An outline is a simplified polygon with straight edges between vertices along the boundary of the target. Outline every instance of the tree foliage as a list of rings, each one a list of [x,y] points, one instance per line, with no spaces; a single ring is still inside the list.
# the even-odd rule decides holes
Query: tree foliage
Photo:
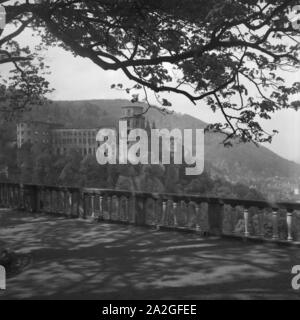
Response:
[[[52,91],[49,87],[49,83],[44,77],[47,72],[48,67],[44,64],[42,56],[40,54],[43,48],[40,46],[35,47],[35,52],[31,52],[28,46],[22,47],[16,39],[26,28],[34,28],[34,19],[27,14],[18,15],[12,18],[8,11],[7,23],[13,25],[13,29],[10,33],[6,34],[0,28],[0,67],[6,64],[12,64],[7,75],[0,74],[0,114],[4,119],[9,120],[33,106],[41,104],[44,102],[46,94]],[[1,4],[7,1],[0,1]],[[2,32],[3,36],[1,37]]]
[[[282,79],[282,69],[296,70],[299,66],[299,26],[291,21],[294,7],[298,4],[298,0],[135,0],[92,0],[78,1],[70,0],[20,1],[13,4],[9,1],[1,0],[8,14],[8,24],[15,23],[19,25],[18,34],[28,25],[38,28],[46,45],[57,43],[75,54],[89,59],[104,70],[122,70],[128,78],[136,82],[134,89],[141,90],[147,95],[147,89],[153,90],[157,96],[163,92],[171,92],[184,95],[195,104],[200,101],[204,101],[215,111],[221,112],[224,117],[224,123],[211,124],[208,129],[223,132],[226,136],[224,143],[229,145],[231,140],[236,138],[244,142],[251,141],[260,142],[271,141],[274,133],[265,132],[260,123],[260,119],[270,119],[271,113],[283,108],[298,108],[299,102],[291,102],[291,96],[299,93],[300,83],[289,85]],[[168,100],[157,97],[167,109],[170,105]],[[22,55],[17,53],[10,58],[23,59]],[[0,39],[1,48],[4,40]]]

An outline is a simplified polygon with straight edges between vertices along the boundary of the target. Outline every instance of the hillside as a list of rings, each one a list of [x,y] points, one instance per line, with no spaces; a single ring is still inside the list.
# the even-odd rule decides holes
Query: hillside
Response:
[[[244,145],[240,144],[230,148],[224,148],[221,143],[222,137],[218,134],[208,133],[205,137],[205,160],[208,168],[213,175],[223,176],[232,181],[253,181],[276,176],[291,178],[300,176],[300,165],[287,160],[281,157],[264,147],[257,147],[251,144]],[[123,100],[90,100],[86,101],[56,101],[48,105],[37,107],[23,117],[27,119],[58,122],[67,127],[84,128],[95,127],[116,126],[122,114],[121,106],[130,105],[130,102]],[[157,128],[169,128],[190,129],[205,128],[206,124],[200,120],[187,115],[177,114],[167,115],[163,116],[158,110],[151,109],[146,116],[150,123],[155,122]]]

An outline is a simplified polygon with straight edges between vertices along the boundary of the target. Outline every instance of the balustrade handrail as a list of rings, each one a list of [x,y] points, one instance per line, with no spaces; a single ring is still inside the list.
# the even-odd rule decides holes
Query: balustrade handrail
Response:
[[[271,213],[272,239],[277,240],[282,236],[282,231],[288,241],[293,241],[294,235],[300,236],[300,231],[295,231],[294,212],[300,210],[300,203],[294,202],[271,202],[259,200],[234,199],[218,197],[201,196],[193,194],[189,195],[184,194],[152,193],[123,190],[60,186],[54,186],[0,182],[0,205],[10,208],[22,209],[33,212],[42,212],[66,215],[70,217],[90,217],[94,219],[131,223],[142,226],[149,225],[159,228],[166,227],[203,231],[205,226],[208,234],[225,235],[224,226],[228,209],[232,208],[230,227],[230,234],[235,234],[237,226],[241,227],[240,222],[242,221],[242,232],[244,237],[248,237],[253,234],[253,226],[251,218],[254,214],[250,208],[254,208],[259,226],[258,231],[260,239],[265,237],[265,214]],[[282,214],[285,214],[285,229],[278,225],[282,219]],[[242,220],[236,221],[235,212],[242,212]],[[205,223],[201,217],[202,210],[206,211]],[[152,207],[149,213],[149,199]]]
[[[267,208],[275,210],[284,209],[291,211],[300,210],[300,202],[292,202],[288,201],[280,202],[272,202],[265,200],[258,200],[240,199],[221,197],[201,196],[194,194],[187,194],[165,193],[133,191],[118,189],[94,188],[82,187],[60,186],[33,184],[27,184],[8,182],[0,182],[1,184],[25,188],[36,188],[40,190],[51,190],[73,192],[79,192],[83,194],[105,195],[121,195],[130,197],[133,196],[141,198],[151,198],[155,200],[170,200],[191,202],[200,203],[217,204],[221,205],[242,206],[247,208],[256,207],[260,209]]]

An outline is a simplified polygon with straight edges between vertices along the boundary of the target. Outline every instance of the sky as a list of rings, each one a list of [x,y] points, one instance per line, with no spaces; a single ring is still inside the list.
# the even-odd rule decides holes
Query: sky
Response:
[[[112,90],[111,85],[115,83],[122,83],[126,86],[132,84],[121,71],[105,71],[93,64],[90,60],[79,57],[75,57],[70,53],[61,48],[53,47],[44,52],[46,63],[50,66],[51,74],[47,76],[51,86],[55,91],[48,97],[54,100],[72,100],[95,99],[130,99],[130,96],[124,92]],[[278,130],[279,134],[274,137],[272,144],[265,144],[265,146],[285,158],[300,163],[300,111],[290,110],[282,110],[272,115],[272,120],[266,121],[262,123],[265,129],[270,132],[274,129]],[[222,115],[213,113],[203,102],[194,106],[186,97],[175,94],[168,94],[163,96],[171,100],[173,110],[180,113],[188,114],[209,123],[224,121]],[[17,39],[23,44],[33,45],[35,41],[32,37],[31,32],[25,32]],[[300,71],[292,73],[286,74],[284,79],[288,82],[300,81]],[[156,103],[155,99],[150,96],[150,103]],[[5,67],[1,66],[3,72]]]

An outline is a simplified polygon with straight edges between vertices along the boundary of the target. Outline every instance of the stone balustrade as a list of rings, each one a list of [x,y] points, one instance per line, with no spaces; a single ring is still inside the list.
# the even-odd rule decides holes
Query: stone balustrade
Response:
[[[270,203],[266,201],[255,201],[206,197],[200,197],[196,195],[186,195],[133,192],[114,190],[48,186],[36,185],[25,185],[9,183],[0,183],[0,206],[24,211],[61,215],[72,218],[92,219],[99,221],[133,224],[139,226],[148,226],[160,229],[167,229],[199,232],[204,235],[233,236],[248,238],[269,239],[287,241],[300,241],[300,203]]]

